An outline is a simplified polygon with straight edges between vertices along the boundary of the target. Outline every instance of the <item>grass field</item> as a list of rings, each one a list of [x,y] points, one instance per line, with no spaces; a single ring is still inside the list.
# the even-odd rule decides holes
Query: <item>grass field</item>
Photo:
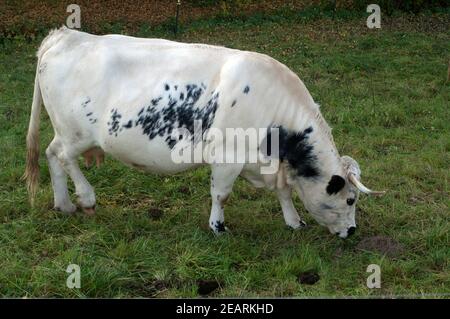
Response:
[[[357,215],[358,232],[348,240],[340,240],[313,221],[296,197],[295,204],[310,226],[297,232],[286,228],[278,201],[272,192],[255,189],[245,181],[238,180],[226,208],[225,219],[232,233],[217,238],[207,228],[210,204],[208,167],[174,176],[145,175],[109,158],[101,168],[83,169],[97,194],[97,215],[91,218],[78,214],[71,218],[51,210],[53,198],[45,155],[41,152],[41,184],[34,209],[30,209],[24,184],[20,178],[24,171],[25,143],[34,82],[35,53],[40,41],[28,42],[22,39],[3,41],[0,55],[0,296],[14,297],[197,297],[197,280],[217,280],[221,286],[210,296],[361,296],[450,294],[449,245],[450,84],[446,82],[450,45],[450,32],[445,23],[448,13],[412,19],[398,15],[380,30],[367,30],[364,17],[294,21],[252,20],[248,23],[240,21],[200,21],[184,27],[178,39],[182,41],[217,44],[269,54],[284,63],[299,75],[322,108],[322,113],[332,127],[335,140],[341,155],[347,154],[358,160],[363,172],[363,181],[372,188],[389,190],[383,198],[360,197]],[[375,250],[359,249],[361,240],[377,235],[389,237],[401,246],[397,253],[387,255]],[[81,289],[66,288],[67,266],[73,263],[81,266]],[[381,265],[381,289],[367,289],[366,283],[368,264]],[[52,127],[44,111],[41,126],[41,145],[44,150],[52,138]],[[315,271],[321,279],[313,285],[300,284],[296,278],[304,271]],[[174,38],[170,32],[163,29],[143,28],[138,35]]]

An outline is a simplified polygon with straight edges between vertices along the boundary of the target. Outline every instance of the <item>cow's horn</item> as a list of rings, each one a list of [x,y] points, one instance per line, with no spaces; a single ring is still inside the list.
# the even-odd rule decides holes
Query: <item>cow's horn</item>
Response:
[[[364,186],[356,177],[354,174],[350,173],[348,175],[348,179],[357,189],[366,194],[379,196],[380,195],[384,195],[385,193],[385,191],[373,191]]]

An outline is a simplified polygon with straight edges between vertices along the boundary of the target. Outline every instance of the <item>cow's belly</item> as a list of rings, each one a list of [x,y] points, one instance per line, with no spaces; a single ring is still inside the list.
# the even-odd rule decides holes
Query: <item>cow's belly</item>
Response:
[[[246,164],[244,168],[240,175],[253,185],[254,187],[259,188],[266,187],[266,185],[265,181],[263,177],[259,172],[260,172],[260,168],[258,165],[252,164]]]
[[[202,164],[185,161],[180,161],[178,157],[173,156],[173,150],[169,148],[165,141],[165,137],[156,137],[152,140],[138,131],[134,132],[131,130],[118,136],[110,135],[105,136],[99,143],[101,148],[107,153],[129,166],[145,171],[154,173],[171,174],[194,168]]]

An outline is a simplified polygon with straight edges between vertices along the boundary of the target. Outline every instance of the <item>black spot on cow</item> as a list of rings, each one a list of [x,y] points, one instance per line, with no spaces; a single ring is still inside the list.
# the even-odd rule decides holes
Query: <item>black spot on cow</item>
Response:
[[[226,229],[223,221],[216,221],[214,226],[217,232],[226,232]]]
[[[231,107],[234,107],[235,106],[237,101],[235,100],[234,100],[231,105]]]
[[[171,138],[170,136],[165,139],[165,140],[170,149],[174,149],[173,148],[176,144],[178,141],[172,137]]]
[[[190,141],[196,144],[203,138],[205,132],[211,127],[218,105],[219,92],[212,91],[210,95],[205,94],[205,85],[201,83],[201,87],[195,84],[187,84],[184,91],[180,93],[180,100],[170,94],[151,99],[150,104],[141,108],[137,114],[137,119],[129,119],[125,124],[120,125],[122,116],[119,114],[117,109],[111,109],[111,118],[108,124],[110,135],[115,134],[116,137],[124,128],[128,129],[134,126],[142,128],[143,134],[148,136],[150,140],[158,136],[164,137],[168,147],[172,149],[178,141],[185,137],[181,135],[178,139],[172,136],[175,129],[186,129],[189,133]],[[194,125],[195,121],[201,122],[202,128],[201,132],[194,132]]]
[[[250,92],[250,88],[248,85],[244,88],[243,93],[248,94],[249,90]]]
[[[177,100],[171,97],[173,96],[169,95],[168,97],[169,101],[167,106],[170,108],[174,107],[177,103]]]
[[[170,88],[171,87],[167,84],[165,84],[165,89],[167,92]]]
[[[151,102],[152,106],[157,106],[160,100],[161,102],[162,98],[163,97],[157,97],[159,98],[152,99]],[[142,112],[144,109],[143,107]]]
[[[91,116],[93,113],[94,112],[90,112],[86,114],[87,117]]]
[[[174,88],[176,91],[178,89],[178,85],[175,85]]]
[[[309,178],[317,177],[319,174],[319,170],[316,165],[317,157],[313,152],[314,148],[312,144],[309,141],[309,135],[313,132],[313,128],[309,127],[302,131],[293,131],[286,129],[282,126],[274,126],[271,128],[278,128],[279,146],[278,154],[273,153],[271,142],[272,136],[272,129],[269,127],[266,138],[260,146],[264,155],[269,157],[276,156],[282,161],[287,161],[289,165],[295,172],[297,176]]]
[[[116,109],[112,109],[111,112],[112,113],[111,116],[110,120],[108,123],[109,128],[108,130],[110,135],[116,134],[115,135],[117,137],[120,126],[120,120],[122,117],[122,115],[118,113],[118,110]]]
[[[91,101],[90,97],[86,97],[88,98],[83,102],[82,101],[82,106],[84,107],[88,106],[86,105],[89,104]]]
[[[326,190],[329,195],[332,195],[338,193],[345,185],[345,179],[338,175],[333,175],[330,180],[327,186]]]
[[[144,107],[138,114],[134,125],[141,126],[143,134],[148,136],[150,140],[154,139],[157,135],[161,137],[166,136],[165,140],[169,148],[173,148],[178,140],[172,137],[173,130],[182,128],[187,129],[190,134],[191,141],[199,142],[207,129],[209,129],[213,122],[215,113],[218,107],[219,92],[215,92],[209,96],[205,96],[203,88],[195,84],[189,84],[185,86],[185,92],[180,93],[180,99],[177,99],[170,94],[163,99],[163,95],[151,101],[151,105]],[[194,136],[194,122],[199,120],[202,124],[201,136]],[[162,100],[164,100],[164,106],[160,105]]]
[[[127,129],[132,128],[133,124],[132,120],[129,120],[128,123],[123,125],[123,127]]]

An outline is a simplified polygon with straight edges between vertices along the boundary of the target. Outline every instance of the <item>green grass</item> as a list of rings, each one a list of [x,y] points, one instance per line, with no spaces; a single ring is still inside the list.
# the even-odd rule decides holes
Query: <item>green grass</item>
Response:
[[[184,26],[179,41],[211,43],[267,53],[286,64],[302,78],[331,126],[339,151],[358,160],[362,168],[364,182],[374,189],[387,189],[388,193],[382,198],[360,197],[357,217],[358,231],[351,239],[339,240],[313,221],[296,197],[296,205],[311,227],[295,232],[285,227],[277,199],[271,192],[255,189],[243,180],[238,180],[226,208],[226,222],[232,234],[216,238],[207,228],[210,205],[208,167],[168,177],[143,174],[109,158],[100,169],[85,169],[86,175],[96,190],[98,208],[96,217],[67,217],[51,210],[53,198],[45,155],[41,154],[41,185],[34,209],[29,208],[24,182],[19,180],[24,170],[25,142],[34,82],[35,56],[39,41],[4,40],[0,55],[0,203],[0,295],[11,297],[196,297],[198,279],[217,279],[222,285],[212,296],[356,296],[449,294],[449,200],[448,177],[450,158],[449,102],[450,92],[446,77],[450,39],[448,32],[397,31],[393,28],[367,31],[363,19],[335,21],[325,18],[319,21],[291,22],[263,20],[260,24],[228,21],[203,21]],[[361,251],[355,248],[362,239],[377,235],[389,236],[404,246],[404,253],[390,258],[374,251]],[[65,268],[73,262],[81,266],[81,289],[67,289]],[[382,288],[370,290],[366,286],[368,264],[381,265]],[[297,283],[297,274],[309,270],[317,271],[321,278],[315,285],[307,286]],[[52,127],[44,111],[41,126],[41,143],[43,150],[52,138]],[[163,28],[142,28],[140,35],[173,38],[172,34]],[[160,207],[164,213],[160,220],[152,220],[147,211],[152,207]],[[313,29],[322,25],[324,33]]]

